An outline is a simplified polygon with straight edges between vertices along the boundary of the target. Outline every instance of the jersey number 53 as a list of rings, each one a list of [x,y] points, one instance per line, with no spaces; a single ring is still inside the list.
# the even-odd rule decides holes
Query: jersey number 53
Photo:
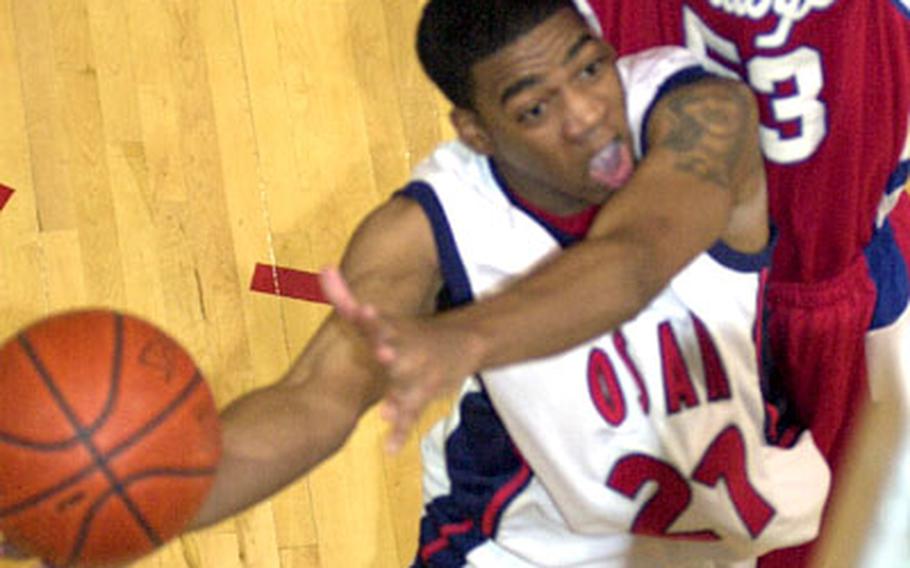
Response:
[[[739,75],[730,67],[742,67],[745,71],[745,79],[755,91],[767,97],[773,124],[760,124],[762,149],[769,160],[783,165],[804,161],[814,153],[827,135],[827,107],[819,98],[824,82],[821,57],[818,51],[808,46],[801,46],[787,53],[770,56],[754,56],[744,63],[736,45],[712,30],[688,7],[683,8],[683,17],[687,47],[701,58],[708,70],[723,76],[740,79]],[[780,86],[788,86],[788,91],[783,91]]]

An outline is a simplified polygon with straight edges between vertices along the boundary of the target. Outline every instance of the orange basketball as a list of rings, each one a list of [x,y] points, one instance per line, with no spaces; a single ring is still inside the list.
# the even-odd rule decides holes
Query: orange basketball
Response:
[[[21,331],[0,348],[0,530],[15,547],[60,566],[94,566],[127,561],[146,554],[180,532],[198,510],[211,485],[221,452],[219,419],[210,389],[184,348],[154,326],[129,315],[103,310],[58,313]]]

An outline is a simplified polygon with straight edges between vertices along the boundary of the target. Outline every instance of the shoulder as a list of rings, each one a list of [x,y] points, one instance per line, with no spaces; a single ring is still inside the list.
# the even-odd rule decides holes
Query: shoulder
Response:
[[[484,157],[477,154],[459,141],[451,141],[439,145],[414,168],[408,182],[401,188],[385,203],[373,210],[365,219],[358,230],[358,233],[384,233],[390,228],[416,230],[422,228],[429,228],[428,210],[427,201],[438,200],[440,195],[450,188],[460,188],[479,185],[489,176],[489,168]]]
[[[757,187],[753,178],[762,170],[758,128],[758,110],[752,91],[740,81],[716,77],[706,77],[678,87],[667,92],[657,101],[644,126],[644,151],[649,154],[659,150],[674,163],[679,171],[685,171],[717,186],[751,195]],[[752,181],[746,186],[742,186],[747,179]]]
[[[359,298],[389,314],[424,313],[431,311],[432,300],[441,287],[440,266],[431,225],[423,210],[417,202],[403,197],[393,197],[365,217],[355,231],[343,256],[341,268],[351,287]]]
[[[754,96],[748,85],[741,81],[721,77],[707,70],[696,55],[688,49],[677,46],[658,46],[621,57],[617,62],[617,68],[626,90],[630,105],[643,105],[652,106],[674,100],[701,100],[727,101],[735,104],[746,112],[751,112],[755,107]],[[630,109],[630,114],[634,114],[634,110]]]
[[[765,248],[768,238],[768,215],[765,172],[760,149],[758,127],[758,112],[753,93],[745,84],[734,80],[714,77],[696,81],[667,93],[657,104],[647,127],[648,147],[662,155],[676,172],[718,189],[729,196],[731,209],[726,227],[720,237],[735,250],[752,253]]]
[[[361,221],[354,234],[351,241],[351,246],[365,247],[371,249],[379,247],[391,247],[405,250],[410,248],[419,247],[426,237],[432,238],[427,217],[422,207],[416,200],[397,194],[374,209]]]
[[[754,95],[748,86],[740,81],[712,76],[704,76],[664,91],[656,102],[650,121],[645,126],[649,142],[654,143],[660,140],[672,143],[680,143],[679,135],[687,131],[718,137],[717,141],[741,142],[752,140],[757,144],[758,111]]]
[[[688,85],[711,76],[703,67],[695,55],[687,49],[676,46],[661,46],[626,55],[617,60],[616,67],[625,92],[626,112],[629,124],[633,134],[636,152],[640,157],[647,149],[646,134],[647,125],[657,103],[669,93],[683,86]]]
[[[446,185],[468,186],[485,186],[494,181],[491,174],[488,158],[477,153],[459,140],[455,140],[441,144],[426,158],[415,167],[412,173],[411,182],[424,183],[444,191]]]
[[[441,145],[426,159],[415,168],[409,183],[399,194],[419,202],[433,222],[441,215],[456,223],[462,218],[470,222],[480,216],[498,215],[509,208],[510,203],[501,186],[494,168],[488,157],[477,153],[458,140]]]

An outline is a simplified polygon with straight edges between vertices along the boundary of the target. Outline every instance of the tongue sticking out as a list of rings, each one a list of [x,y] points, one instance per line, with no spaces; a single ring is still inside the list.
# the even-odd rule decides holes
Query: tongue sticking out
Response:
[[[618,141],[614,141],[607,146],[592,158],[589,164],[589,175],[596,182],[612,189],[617,189],[624,185],[632,175],[633,167],[632,157],[627,146]]]

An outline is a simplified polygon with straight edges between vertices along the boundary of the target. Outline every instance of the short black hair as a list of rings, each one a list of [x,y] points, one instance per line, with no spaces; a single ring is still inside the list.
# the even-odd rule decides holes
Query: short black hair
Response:
[[[510,44],[563,8],[577,9],[571,0],[430,0],[424,8],[417,32],[417,52],[424,71],[455,107],[473,109],[474,88],[471,71],[477,62]]]

